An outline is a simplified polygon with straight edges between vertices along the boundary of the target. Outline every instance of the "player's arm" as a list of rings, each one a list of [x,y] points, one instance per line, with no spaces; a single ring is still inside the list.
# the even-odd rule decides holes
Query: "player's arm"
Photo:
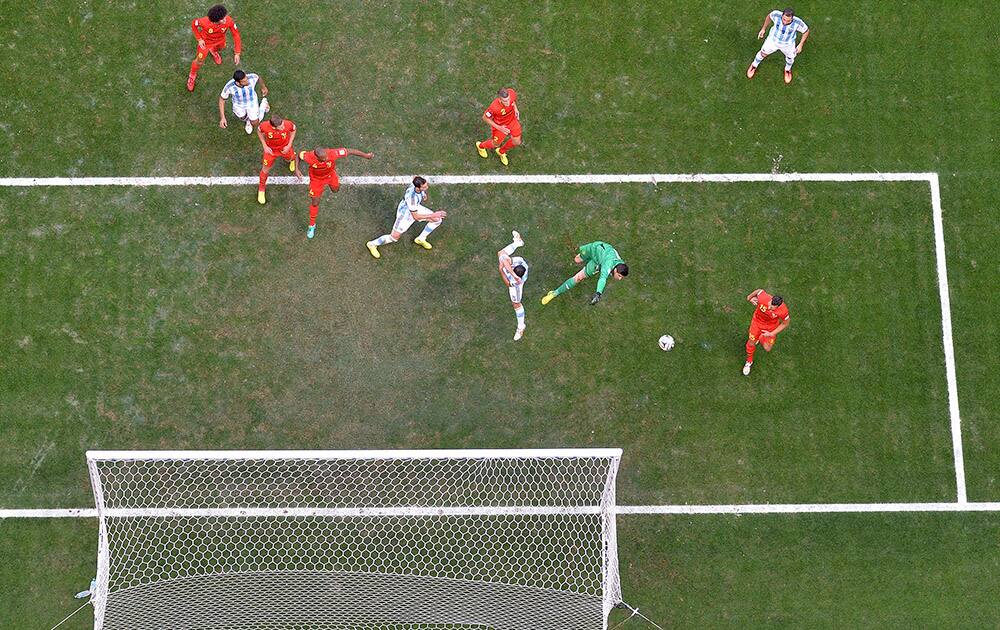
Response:
[[[515,117],[519,122],[520,118],[520,113],[516,101],[513,104],[513,106],[515,114]]]
[[[613,266],[603,264],[601,267],[600,274],[598,280],[596,291],[590,302],[590,305],[595,305],[599,302],[606,287],[607,282],[613,268]]]
[[[235,22],[230,15],[231,28],[234,45],[234,64],[238,66],[240,62],[242,45],[241,36],[240,32]]]
[[[295,136],[297,132],[297,127],[293,127],[293,129],[290,134],[289,139],[284,148],[286,150],[289,148],[294,146],[294,142]]]
[[[202,36],[200,25],[198,19],[194,19],[191,24],[191,29],[197,42],[198,46],[204,46],[205,42]]]
[[[501,133],[505,134],[509,131],[507,128],[500,125],[495,122],[489,114],[488,110],[482,117],[485,122],[494,129]]]
[[[768,27],[772,22],[770,13],[768,13],[758,34],[758,38],[762,39],[765,37],[766,31]]]
[[[798,45],[796,49],[796,53],[799,54],[801,53],[804,45],[809,36],[810,31],[806,27],[806,30],[802,32],[802,36]]]
[[[499,264],[499,272],[504,283],[509,287],[511,285],[508,274],[516,278],[516,274],[513,273],[513,270],[510,257],[502,249],[497,252]]]
[[[749,294],[746,299],[755,306],[759,305],[758,304],[758,296],[763,290],[762,288],[758,288]]]
[[[350,148],[346,148],[346,156],[355,156],[370,160],[374,157],[374,153],[368,153]]]
[[[262,145],[265,154],[269,154],[273,152],[266,142],[265,136],[259,124],[256,129],[258,137]]]
[[[779,333],[786,329],[790,323],[790,317],[786,317],[777,328],[772,331],[765,331],[761,333],[761,337],[769,337],[774,338]]]
[[[418,202],[413,201],[407,196],[407,206],[413,218],[418,221],[437,221],[446,217],[447,213],[444,211],[433,211]]]
[[[223,95],[220,95],[218,102],[218,106],[220,118],[219,125],[222,128],[227,128],[227,122],[224,110],[225,100],[228,96],[227,94],[223,93]]]
[[[260,75],[257,75],[257,81],[261,87],[261,91],[262,95],[266,97],[268,94],[268,89],[264,81]]]

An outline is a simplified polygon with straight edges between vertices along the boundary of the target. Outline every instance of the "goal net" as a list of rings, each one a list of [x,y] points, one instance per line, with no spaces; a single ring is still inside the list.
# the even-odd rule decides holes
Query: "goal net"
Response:
[[[93,598],[96,630],[227,629],[436,630],[606,630],[609,610],[621,601],[615,518],[615,481],[621,454],[620,449],[579,449],[575,450],[155,452],[88,452],[87,457],[99,519],[98,573]]]

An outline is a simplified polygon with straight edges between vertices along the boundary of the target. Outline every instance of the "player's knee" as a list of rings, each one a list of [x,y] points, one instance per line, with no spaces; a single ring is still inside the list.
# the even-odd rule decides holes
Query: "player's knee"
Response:
[[[522,138],[520,136],[512,138],[512,142],[514,146],[520,146],[522,142]]]
[[[521,309],[522,308],[522,304],[519,302],[513,302],[512,305],[515,310]]]
[[[392,231],[389,237],[391,242],[395,243],[396,242],[401,238],[402,234],[398,232]]]

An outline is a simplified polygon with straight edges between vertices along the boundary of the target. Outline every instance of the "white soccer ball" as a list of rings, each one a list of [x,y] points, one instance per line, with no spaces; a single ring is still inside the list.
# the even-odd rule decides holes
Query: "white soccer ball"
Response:
[[[669,335],[663,335],[658,339],[658,344],[661,350],[665,351],[669,351],[675,346],[675,341],[673,337]]]

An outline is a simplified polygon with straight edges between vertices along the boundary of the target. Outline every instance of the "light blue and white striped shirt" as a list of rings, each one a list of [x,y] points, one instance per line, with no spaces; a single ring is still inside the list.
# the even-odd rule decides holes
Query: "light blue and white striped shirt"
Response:
[[[258,106],[258,99],[255,91],[255,87],[259,79],[258,75],[249,72],[246,77],[250,82],[245,86],[238,85],[234,79],[230,79],[225,85],[220,95],[222,99],[227,99],[231,96],[234,107],[238,106],[245,109]]]
[[[771,11],[770,17],[773,25],[768,37],[779,44],[794,44],[795,42],[797,33],[805,33],[809,28],[802,19],[796,16],[792,18],[792,21],[787,25],[783,24],[782,20],[783,12],[779,10]]]
[[[411,184],[406,191],[403,198],[398,205],[397,210],[397,214],[404,212],[417,212],[421,211],[430,212],[430,210],[422,205],[426,198],[426,193],[417,192],[415,186]]]

